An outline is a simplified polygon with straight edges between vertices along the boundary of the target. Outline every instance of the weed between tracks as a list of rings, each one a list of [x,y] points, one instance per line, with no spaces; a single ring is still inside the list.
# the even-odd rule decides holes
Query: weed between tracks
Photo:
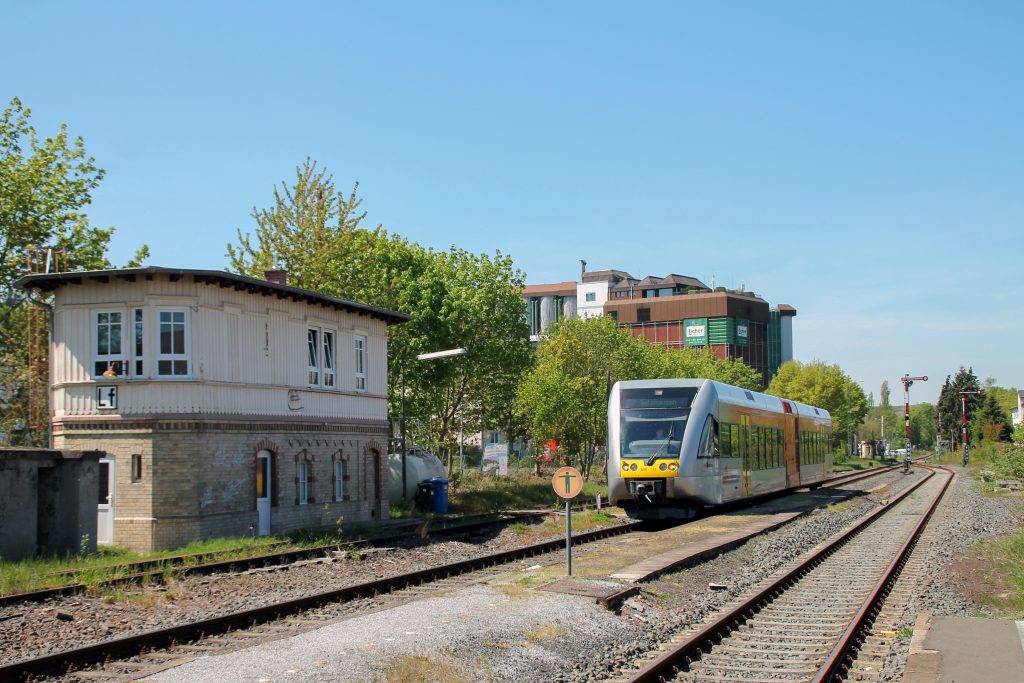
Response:
[[[382,683],[470,683],[475,680],[481,680],[477,677],[471,678],[461,670],[456,661],[450,657],[443,657],[437,654],[424,655],[414,654],[405,654],[397,657],[390,663],[381,676],[376,680]]]

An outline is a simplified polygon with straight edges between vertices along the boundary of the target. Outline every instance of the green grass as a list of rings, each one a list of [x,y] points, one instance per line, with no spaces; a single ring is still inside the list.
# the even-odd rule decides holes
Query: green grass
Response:
[[[449,491],[449,511],[453,513],[474,514],[494,513],[499,511],[513,509],[536,509],[561,507],[564,503],[554,492],[549,474],[538,477],[522,472],[503,477],[485,476],[470,472],[456,479]],[[584,483],[583,491],[575,500],[592,500],[599,493],[606,498],[606,486],[600,482],[590,481]]]
[[[834,462],[834,472],[858,471],[886,465],[888,463],[878,458],[853,458],[846,459],[842,462]]]
[[[982,597],[980,601],[996,610],[996,616],[1001,618],[1024,619],[1024,529],[1008,536],[980,544],[974,548],[975,556],[983,557],[991,561],[991,593]]]
[[[81,583],[91,590],[104,593],[99,587],[102,583],[128,576],[137,572],[125,566],[135,562],[165,559],[182,555],[192,556],[176,568],[213,561],[233,559],[295,548],[313,547],[339,541],[338,536],[309,538],[269,536],[213,539],[194,542],[181,548],[142,553],[115,547],[102,547],[92,555],[51,556],[17,561],[0,561],[0,594],[11,594]],[[173,576],[175,569],[169,561],[156,567]]]

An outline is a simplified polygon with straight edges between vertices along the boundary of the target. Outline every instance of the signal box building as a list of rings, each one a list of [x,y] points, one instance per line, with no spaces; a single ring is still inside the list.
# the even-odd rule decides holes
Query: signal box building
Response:
[[[231,535],[266,534],[388,517],[385,481],[387,445],[387,328],[408,319],[406,315],[289,286],[282,271],[269,271],[267,281],[216,271],[146,267],[103,271],[35,274],[19,279],[19,287],[54,293],[50,353],[50,408],[54,447],[62,449],[106,451],[99,478],[105,486],[98,510],[97,540],[143,550],[181,546],[192,540]]]

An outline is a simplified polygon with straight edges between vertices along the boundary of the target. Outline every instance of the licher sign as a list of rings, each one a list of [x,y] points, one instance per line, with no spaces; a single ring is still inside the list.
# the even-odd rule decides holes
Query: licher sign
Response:
[[[684,320],[684,343],[688,346],[697,346],[707,344],[707,318],[701,318],[699,319],[688,319]]]

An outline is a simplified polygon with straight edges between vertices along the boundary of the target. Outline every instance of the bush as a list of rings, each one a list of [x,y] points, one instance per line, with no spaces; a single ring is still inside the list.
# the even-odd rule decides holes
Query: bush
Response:
[[[992,459],[990,467],[999,477],[1007,479],[1024,480],[1024,447],[1011,447],[996,453]]]

